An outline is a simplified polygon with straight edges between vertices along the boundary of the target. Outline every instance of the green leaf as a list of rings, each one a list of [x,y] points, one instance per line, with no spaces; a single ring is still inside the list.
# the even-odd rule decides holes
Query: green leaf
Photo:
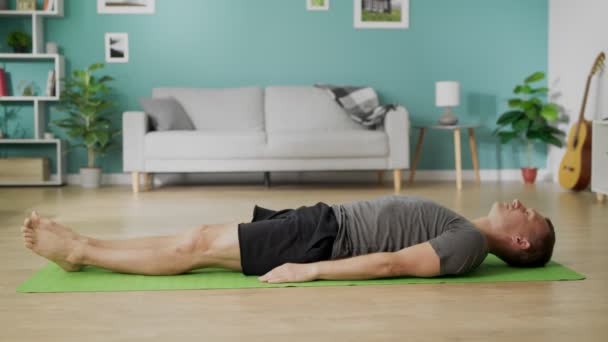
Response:
[[[532,93],[542,93],[540,94],[544,93],[547,93],[549,90],[549,88],[543,87],[542,88],[538,88],[532,89]]]
[[[499,132],[498,135],[502,144],[506,144],[507,143],[519,135],[515,132],[503,131],[504,132]]]
[[[91,73],[99,69],[105,68],[103,63],[96,63],[94,64],[93,64],[88,67],[88,71]]]
[[[516,121],[512,124],[513,130],[516,132],[521,132],[525,130],[529,127],[530,123],[530,121],[527,117],[523,117]]]
[[[536,72],[526,78],[525,81],[526,84],[531,83],[538,81],[539,81],[545,78],[545,74],[542,72]]]
[[[499,117],[497,121],[497,125],[507,125],[511,123],[525,115],[522,111],[510,111],[503,114]]]
[[[541,110],[541,111],[540,115],[549,121],[553,121],[557,120],[559,107],[557,105],[553,104],[546,104]]]
[[[97,136],[93,133],[87,133],[84,138],[85,143],[87,146],[91,146],[95,144],[97,141]]]
[[[540,139],[546,143],[554,145],[558,147],[562,147],[563,145],[561,140],[549,134],[550,135],[542,135]]]
[[[517,98],[513,98],[508,101],[508,104],[510,108],[514,108],[519,107],[522,102],[522,100]]]

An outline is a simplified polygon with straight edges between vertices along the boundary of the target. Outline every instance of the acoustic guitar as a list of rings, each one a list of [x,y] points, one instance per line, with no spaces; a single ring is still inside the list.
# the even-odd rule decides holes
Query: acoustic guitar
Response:
[[[566,189],[578,191],[586,189],[589,185],[591,178],[591,122],[584,119],[584,115],[591,81],[594,75],[602,69],[605,61],[605,55],[602,51],[597,57],[587,78],[583,101],[578,121],[571,129],[568,136],[567,147],[566,152],[560,165],[559,174],[559,184]]]

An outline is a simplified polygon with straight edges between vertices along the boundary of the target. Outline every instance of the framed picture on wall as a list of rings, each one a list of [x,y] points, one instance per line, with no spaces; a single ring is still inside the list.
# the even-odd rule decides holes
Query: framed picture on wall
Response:
[[[354,24],[355,28],[388,29],[407,29],[409,26],[409,0],[354,0]]]
[[[105,54],[107,63],[125,63],[129,62],[129,41],[127,33],[105,33]]]
[[[307,4],[307,10],[312,11],[325,11],[329,10],[329,4],[330,0],[306,0]]]
[[[97,6],[99,14],[155,14],[155,0],[97,0]]]

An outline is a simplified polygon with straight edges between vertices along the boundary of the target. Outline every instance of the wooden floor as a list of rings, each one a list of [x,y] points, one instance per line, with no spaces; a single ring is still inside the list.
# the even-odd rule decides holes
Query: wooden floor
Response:
[[[17,294],[15,288],[46,262],[25,250],[20,239],[19,227],[25,214],[34,209],[84,233],[102,237],[122,238],[148,234],[170,233],[200,224],[234,220],[249,221],[253,204],[277,209],[324,202],[337,203],[392,193],[391,186],[359,185],[279,185],[270,189],[252,185],[244,186],[171,187],[134,195],[127,186],[85,191],[77,187],[54,188],[0,189],[0,341],[222,341],[359,341],[382,340],[417,341],[461,340],[506,341],[608,341],[608,204],[598,204],[591,193],[573,194],[561,191],[553,184],[543,184],[527,187],[517,183],[484,183],[479,187],[465,183],[463,191],[457,192],[453,183],[419,183],[403,190],[401,194],[426,196],[472,217],[484,215],[493,201],[517,198],[549,215],[556,225],[557,241],[554,259],[586,275],[588,280],[569,282],[404,285],[390,286],[265,289],[103,293]]]

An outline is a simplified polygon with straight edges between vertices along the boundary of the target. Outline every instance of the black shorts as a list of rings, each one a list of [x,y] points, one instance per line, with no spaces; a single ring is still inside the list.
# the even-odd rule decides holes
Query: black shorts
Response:
[[[239,223],[238,230],[242,270],[245,275],[262,275],[276,267],[286,263],[308,263],[327,260],[331,257],[333,243],[338,232],[338,224],[332,209],[327,204],[321,202],[309,207],[303,206],[296,209],[288,209],[275,211],[256,206],[254,207],[252,223]]]

